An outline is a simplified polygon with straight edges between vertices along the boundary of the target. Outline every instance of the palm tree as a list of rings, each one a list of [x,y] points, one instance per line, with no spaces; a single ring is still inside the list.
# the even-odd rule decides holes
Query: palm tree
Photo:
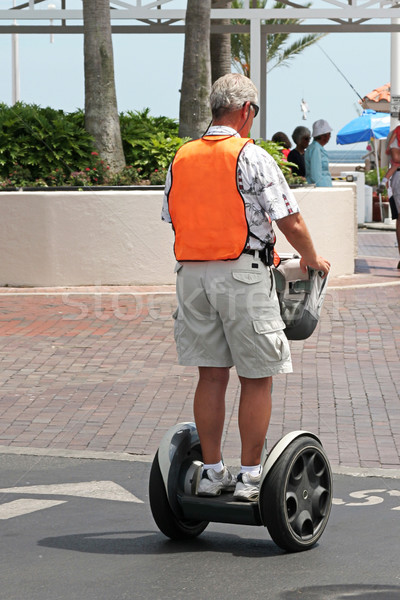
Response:
[[[288,66],[289,61],[308,47],[315,43],[326,34],[316,34],[306,35],[288,45],[289,33],[272,33],[267,35],[267,46],[266,50],[267,66],[267,73],[279,66]],[[233,66],[240,72],[250,77],[250,34],[232,34],[231,44],[232,48],[231,54]],[[263,24],[269,25],[282,24],[299,24],[303,20],[295,19],[270,19],[263,21]],[[258,8],[265,8],[268,0],[253,0],[253,7]],[[272,8],[281,9],[285,9],[288,5],[276,0]],[[243,0],[233,0],[232,5],[233,8],[243,8]],[[234,21],[237,24],[248,24],[249,21],[239,19]],[[309,2],[305,7],[312,6]]]
[[[210,37],[211,66],[212,74],[212,83],[222,76],[231,72],[231,37],[230,33],[212,33]],[[211,8],[231,8],[231,0],[212,0],[211,4]],[[212,20],[212,24],[220,24],[225,25],[230,23],[229,19]]]
[[[122,144],[115,86],[113,54],[110,15],[110,0],[83,0],[84,44],[85,101],[85,128],[93,137],[100,156],[110,167],[111,171],[118,171],[125,166],[125,161]]]
[[[196,138],[201,136],[207,126],[211,116],[209,105],[209,96],[211,85],[210,33],[210,22],[211,0],[188,0],[186,14],[185,43],[179,119],[179,136]]]

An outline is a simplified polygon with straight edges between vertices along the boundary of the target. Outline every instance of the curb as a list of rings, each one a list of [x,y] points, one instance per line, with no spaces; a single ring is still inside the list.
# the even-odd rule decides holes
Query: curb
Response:
[[[393,223],[371,222],[364,223],[360,224],[358,224],[358,229],[359,231],[365,229],[375,230],[386,231],[396,231],[396,220],[391,220],[393,221]]]
[[[67,450],[34,448],[16,447],[11,447],[0,445],[0,455],[12,455],[46,457],[65,458],[81,460],[109,460],[131,462],[137,462],[150,463],[154,460],[152,455],[139,455],[127,453],[120,453],[116,452]],[[333,474],[350,476],[362,478],[373,477],[393,479],[400,479],[400,469],[368,468],[339,466],[330,467]],[[227,459],[228,467],[240,467],[240,460]]]

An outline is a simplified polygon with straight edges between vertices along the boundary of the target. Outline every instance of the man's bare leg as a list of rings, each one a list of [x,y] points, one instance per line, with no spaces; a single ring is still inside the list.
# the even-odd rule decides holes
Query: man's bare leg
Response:
[[[260,464],[262,452],[271,414],[272,404],[271,389],[272,391],[272,377],[261,378],[257,379],[251,379],[240,377],[241,387],[241,391],[239,411],[239,427],[242,445],[241,465],[254,466]]]
[[[225,394],[229,379],[229,368],[221,367],[199,367],[199,379],[194,399],[194,417],[202,448],[203,460],[204,464],[217,464],[221,459],[221,442],[224,424],[225,414]]]

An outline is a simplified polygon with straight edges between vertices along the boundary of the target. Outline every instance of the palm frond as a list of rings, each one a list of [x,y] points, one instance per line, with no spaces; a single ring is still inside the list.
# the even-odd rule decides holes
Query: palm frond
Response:
[[[283,47],[289,36],[289,33],[280,33],[276,34],[271,34],[267,35],[267,61],[272,60],[278,53],[280,48]]]
[[[317,42],[327,34],[312,34],[304,36],[292,44],[273,56],[274,61],[272,65],[267,70],[268,73],[275,68],[279,66],[288,66],[288,62],[293,59],[296,55],[300,54],[303,50]]]
[[[267,34],[267,47],[266,51],[267,65],[267,73],[279,66],[288,66],[289,61],[299,54],[308,47],[321,39],[325,34],[313,34],[304,36],[289,45],[286,45],[291,34],[287,33]],[[250,34],[231,34],[232,56],[232,64],[237,71],[250,76]],[[303,19],[268,19],[261,22],[264,24],[270,25],[283,24],[288,25],[302,23]],[[282,9],[286,9],[288,5],[278,0],[273,3],[273,8]],[[243,0],[232,0],[232,8],[243,8]],[[257,0],[257,8],[265,8],[267,4],[268,0]],[[242,19],[232,20],[232,23],[239,24],[248,24],[249,20]],[[312,2],[308,2],[303,5],[306,9],[311,6]]]

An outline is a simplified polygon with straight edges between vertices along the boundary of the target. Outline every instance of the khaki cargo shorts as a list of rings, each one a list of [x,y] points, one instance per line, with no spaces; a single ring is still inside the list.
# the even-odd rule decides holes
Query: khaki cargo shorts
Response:
[[[177,263],[176,268],[177,279],[176,284],[178,307],[174,315],[175,323],[174,331],[179,363],[186,366],[225,367],[235,366],[239,376],[250,378],[260,378],[282,373],[292,372],[292,368],[289,344],[283,331],[285,326],[281,318],[279,305],[275,289],[274,278],[270,268],[265,266],[258,257],[244,254],[238,260]]]

